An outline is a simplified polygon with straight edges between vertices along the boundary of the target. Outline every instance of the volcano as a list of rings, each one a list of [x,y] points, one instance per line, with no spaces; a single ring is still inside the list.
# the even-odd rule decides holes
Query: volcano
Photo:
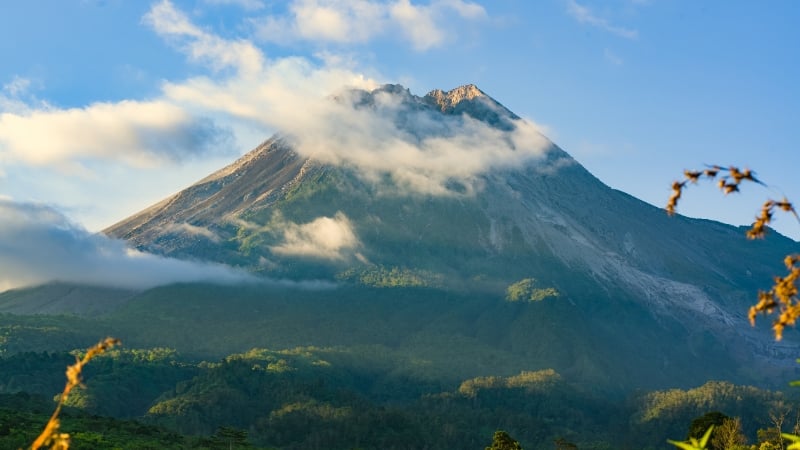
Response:
[[[790,337],[779,347],[766,330],[750,328],[745,314],[758,289],[769,285],[784,255],[797,245],[781,235],[754,242],[743,239],[743,229],[711,221],[667,216],[662,210],[607,186],[528,123],[472,84],[416,97],[400,85],[386,85],[372,91],[349,90],[328,100],[359,120],[336,124],[329,136],[275,135],[230,165],[170,197],[106,229],[105,233],[143,251],[179,258],[212,261],[242,268],[270,280],[324,282],[329,288],[292,294],[270,294],[272,288],[183,286],[158,288],[128,301],[122,312],[137,315],[130,323],[155,323],[167,316],[181,316],[187,335],[198,332],[208,342],[224,342],[228,350],[254,345],[383,346],[455,376],[473,376],[545,368],[613,390],[698,383],[713,378],[760,383],[795,366]],[[212,332],[203,320],[220,321],[245,304],[258,313]],[[270,329],[258,343],[240,328]]]

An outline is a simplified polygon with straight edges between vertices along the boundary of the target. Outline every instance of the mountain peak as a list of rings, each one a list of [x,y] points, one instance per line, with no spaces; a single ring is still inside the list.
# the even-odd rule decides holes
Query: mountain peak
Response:
[[[422,101],[444,113],[456,115],[465,114],[475,119],[480,120],[500,129],[508,131],[514,129],[513,122],[521,118],[481,90],[475,84],[466,84],[447,91],[436,89],[431,91],[423,97]]]
[[[444,112],[452,110],[460,103],[465,100],[471,100],[478,97],[488,97],[484,92],[479,89],[475,84],[466,84],[445,92],[440,89],[436,89],[426,94],[425,98],[431,100]]]

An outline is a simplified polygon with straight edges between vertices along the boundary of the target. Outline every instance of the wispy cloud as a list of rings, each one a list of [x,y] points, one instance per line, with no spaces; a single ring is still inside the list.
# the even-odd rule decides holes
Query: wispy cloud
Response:
[[[207,281],[225,283],[235,283],[255,280],[249,275],[221,265],[175,260],[141,252],[128,248],[124,242],[111,239],[101,234],[93,234],[72,222],[53,208],[41,204],[22,203],[0,198],[0,291],[12,288],[34,285],[52,281],[59,281],[142,289],[176,282]]]
[[[587,7],[580,4],[574,0],[567,0],[567,12],[580,23],[589,25],[627,39],[636,39],[638,36],[638,31],[633,29],[617,26],[610,23],[607,19],[597,16]]]
[[[252,22],[259,38],[266,41],[282,43],[297,41],[327,42],[341,44],[364,43],[378,36],[387,35],[401,35],[418,51],[424,51],[444,44],[449,36],[456,31],[447,25],[455,20],[477,21],[487,18],[486,10],[477,3],[461,0],[434,0],[426,5],[415,4],[408,0],[385,1],[365,0],[293,0],[289,6],[287,16],[267,16]]]
[[[98,103],[82,108],[59,109],[53,108],[34,109],[21,113],[0,113],[0,156],[7,161],[17,161],[37,165],[57,165],[71,162],[80,165],[79,161],[87,159],[101,159],[121,161],[134,166],[149,166],[165,160],[178,161],[192,155],[219,151],[226,148],[226,140],[232,138],[228,131],[217,126],[209,119],[193,116],[178,106],[162,101],[125,101],[117,103]]]
[[[227,40],[205,31],[193,24],[185,14],[179,10],[168,0],[163,0],[159,3],[155,4],[143,18],[144,23],[151,26],[157,33],[166,38],[173,40],[192,60],[209,65],[215,70],[234,68],[242,74],[255,74],[263,70],[264,60],[262,52],[250,42],[245,40]]]
[[[297,224],[290,222],[279,223],[278,227],[283,230],[283,243],[269,248],[273,253],[286,256],[296,256],[335,260],[342,259],[349,255],[353,255],[354,250],[361,245],[349,220],[343,213],[339,212],[333,217],[320,217],[308,223],[302,224]]]
[[[38,108],[51,108],[47,103],[37,99],[31,94],[31,89],[34,84],[30,79],[15,75],[11,80],[4,84],[0,90],[0,113],[26,114]]]
[[[166,233],[183,234],[193,236],[202,237],[218,244],[221,240],[220,236],[208,228],[194,225],[184,222],[182,223],[172,223],[163,228]]]
[[[31,85],[30,79],[24,78],[17,75],[13,77],[11,81],[3,85],[2,91],[13,97],[17,97],[27,92]]]
[[[203,55],[210,67],[227,66],[229,75],[221,77],[197,77],[179,82],[164,83],[163,92],[169,101],[197,110],[261,124],[266,128],[276,129],[293,140],[297,152],[329,163],[355,166],[365,176],[389,172],[399,184],[419,191],[442,194],[449,192],[445,185],[451,178],[466,179],[493,168],[515,166],[542,155],[550,144],[532,122],[520,121],[513,131],[503,131],[467,117],[445,117],[429,109],[413,107],[403,100],[408,92],[383,91],[375,94],[371,108],[358,107],[358,98],[347,98],[347,89],[374,90],[378,83],[346,67],[339,66],[336,58],[328,58],[320,63],[296,57],[269,60],[253,45],[245,41],[230,41],[205,33],[194,26],[184,14],[165,1],[151,11],[148,21],[159,34],[170,36],[189,57]],[[332,101],[329,95],[339,93],[340,101]],[[426,131],[421,133],[410,132],[411,128]]]

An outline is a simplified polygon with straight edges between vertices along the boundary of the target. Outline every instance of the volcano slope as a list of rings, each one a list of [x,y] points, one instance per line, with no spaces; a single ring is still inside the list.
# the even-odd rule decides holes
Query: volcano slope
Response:
[[[710,379],[767,384],[774,379],[784,384],[795,360],[790,337],[778,346],[767,331],[749,327],[745,316],[758,288],[768,286],[784,255],[796,248],[796,243],[779,235],[758,242],[744,240],[742,229],[710,221],[676,217],[605,185],[528,123],[471,84],[418,97],[399,85],[386,85],[371,92],[352,90],[330,100],[355,112],[360,121],[336,126],[329,140],[277,134],[232,164],[161,202],[108,228],[105,233],[143,251],[179,258],[212,261],[235,266],[262,276],[265,282],[248,286],[172,285],[138,293],[104,317],[114,323],[118,336],[131,345],[167,345],[192,354],[226,354],[254,347],[287,348],[298,346],[347,347],[399,357],[397,371],[412,376],[459,380],[480,375],[507,375],[548,368],[599,389],[620,390],[696,385]],[[356,133],[367,133],[372,139],[352,139]]]

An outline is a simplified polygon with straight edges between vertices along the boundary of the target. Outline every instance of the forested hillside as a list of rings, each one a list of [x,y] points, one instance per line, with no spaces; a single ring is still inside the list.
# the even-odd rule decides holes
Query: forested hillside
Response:
[[[483,376],[449,382],[397,368],[422,363],[372,349],[302,347],[282,350],[256,349],[211,360],[197,360],[168,348],[137,349],[122,347],[95,358],[85,370],[85,384],[70,395],[62,429],[73,436],[74,448],[235,448],[330,449],[483,448],[490,444],[494,430],[504,429],[527,449],[551,449],[569,442],[581,449],[666,449],[666,438],[684,439],[692,421],[714,410],[741,419],[744,433],[751,442],[770,438],[771,414],[784,410],[787,424],[794,420],[797,403],[782,393],[712,381],[696,388],[634,393],[612,398],[595,394],[591,385],[581,384],[549,368],[509,375]],[[48,342],[81,340],[92,331],[63,317],[60,326],[45,318],[0,317],[3,342],[0,363],[0,448],[18,448],[35,436],[53,408],[50,400],[63,386],[63,370],[81,351],[46,351]]]

